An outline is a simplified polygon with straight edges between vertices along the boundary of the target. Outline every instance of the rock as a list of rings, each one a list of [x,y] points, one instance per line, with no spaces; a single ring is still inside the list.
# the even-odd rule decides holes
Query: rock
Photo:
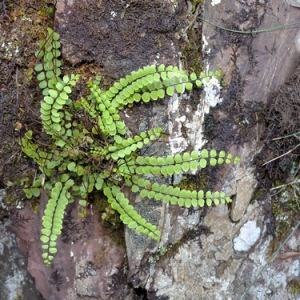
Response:
[[[244,224],[241,228],[240,231],[240,235],[236,238],[234,240],[234,250],[237,251],[247,251],[256,243],[260,236],[261,230],[260,228],[256,226],[256,222],[254,219],[253,221],[249,221]]]
[[[295,40],[296,29],[292,29],[284,34],[280,31],[252,36],[243,36],[226,32],[204,24],[204,35],[207,64],[210,70],[223,69],[227,85],[220,97],[218,90],[215,95],[214,124],[211,130],[207,132],[207,126],[204,122],[204,116],[211,111],[213,100],[207,91],[202,98],[202,102],[192,105],[184,98],[175,97],[154,106],[140,105],[138,112],[131,108],[125,111],[124,118],[129,128],[133,130],[140,124],[138,131],[155,126],[161,126],[170,133],[170,144],[163,150],[157,146],[151,150],[158,153],[181,152],[190,147],[198,149],[204,145],[206,141],[203,131],[209,138],[209,144],[217,148],[226,147],[229,152],[241,155],[242,163],[235,169],[222,168],[216,176],[215,188],[222,188],[223,184],[232,188],[230,194],[235,197],[231,212],[224,205],[209,210],[204,223],[199,222],[202,212],[196,211],[188,213],[186,210],[169,206],[164,206],[138,199],[133,199],[137,208],[162,228],[162,241],[157,245],[127,229],[126,239],[129,267],[129,280],[135,288],[145,288],[149,299],[163,298],[174,299],[189,299],[194,297],[206,299],[226,299],[230,297],[241,297],[245,290],[235,286],[236,281],[243,287],[249,286],[251,279],[244,273],[246,265],[251,271],[251,278],[257,273],[260,265],[253,265],[241,251],[234,252],[234,241],[239,241],[240,229],[249,224],[255,224],[256,234],[250,244],[251,248],[242,248],[236,243],[236,250],[246,249],[259,264],[266,263],[271,238],[265,233],[267,229],[263,225],[265,212],[257,205],[249,205],[257,182],[252,164],[253,158],[261,148],[260,133],[263,128],[256,124],[256,118],[252,112],[257,103],[266,103],[269,93],[275,90],[289,77],[285,70],[290,70],[295,62],[297,54],[293,48],[289,49],[289,61],[282,53],[288,50],[288,41]],[[106,11],[106,2],[102,0],[97,24],[102,24],[100,39],[89,38],[78,44],[78,38],[83,40],[87,35],[79,37],[82,30],[81,20],[76,24],[72,19],[75,8],[69,7],[70,15],[58,10],[58,29],[66,46],[64,54],[73,64],[78,62],[73,54],[81,44],[83,50],[81,55],[98,62],[108,74],[114,74],[118,77],[144,64],[152,64],[156,53],[158,62],[177,64],[179,59],[177,41],[173,39],[171,31],[165,32],[166,43],[161,43],[168,48],[155,48],[149,52],[140,49],[146,44],[131,48],[129,44],[122,46],[126,50],[123,58],[118,47],[124,42],[115,40],[113,50],[110,42],[110,34],[113,41],[115,32],[109,26],[122,34],[121,23],[124,28],[130,28],[125,17],[123,23],[116,17],[121,14],[119,6],[111,6]],[[270,15],[265,14],[264,5],[233,7],[230,1],[213,1],[214,9],[207,2],[204,11],[204,17],[215,23],[222,21],[222,16],[226,13],[225,27],[235,25],[243,29],[248,26],[269,27],[278,25]],[[282,295],[284,280],[275,287],[267,286],[263,289],[265,296],[270,290],[275,294]],[[124,15],[129,16],[139,7],[132,3]],[[151,38],[151,26],[147,23],[145,35],[142,39]],[[282,13],[286,7],[280,3],[273,3],[271,9],[275,10],[279,6]],[[161,7],[172,15],[172,4],[165,4]],[[141,41],[139,34],[131,36],[133,45]],[[204,225],[213,233],[207,237],[202,234]],[[71,21],[73,32],[65,28],[65,20]],[[102,44],[101,51],[95,52],[95,43]],[[292,22],[295,15],[293,11],[289,16],[288,22]],[[284,17],[280,14],[278,22],[285,23]],[[140,9],[146,2],[138,0]],[[288,266],[282,266],[282,271],[287,270]],[[196,230],[189,236],[189,230]],[[169,53],[166,61],[164,53]],[[223,182],[218,181],[220,177],[224,178]],[[245,12],[251,17],[246,19]],[[92,36],[98,36],[91,30]],[[241,144],[234,147],[229,144]],[[157,25],[160,23],[158,14]],[[76,18],[81,19],[76,12]],[[287,41],[282,45],[282,39]]]
[[[257,123],[257,116],[254,112],[269,100],[270,94],[276,91],[292,74],[299,56],[296,47],[290,46],[297,42],[298,27],[283,31],[253,35],[242,35],[221,30],[204,23],[203,27],[207,66],[211,70],[222,68],[227,86],[221,96],[222,104],[213,109],[213,122],[211,129],[206,124],[206,133],[210,138],[208,145],[227,147],[229,152],[241,155],[241,164],[229,171],[223,169],[219,176],[215,174],[215,188],[222,186],[235,198],[231,210],[224,206],[215,207],[208,211],[203,223],[194,223],[194,230],[201,224],[207,226],[212,234],[206,237],[199,232],[190,239],[181,238],[170,245],[168,241],[189,233],[187,223],[183,228],[179,225],[180,211],[175,212],[171,209],[166,211],[163,237],[167,237],[151,255],[146,252],[141,267],[144,271],[136,274],[135,281],[146,288],[149,299],[240,299],[255,277],[268,260],[273,238],[265,224],[272,222],[269,214],[260,203],[250,204],[257,183],[256,170],[253,166],[253,159],[262,149],[261,135],[264,129],[263,125]],[[266,3],[254,4],[255,3],[234,4],[230,1],[213,1],[214,7],[207,1],[204,7],[204,18],[212,22],[229,28],[248,29],[266,28],[297,21],[298,11],[278,1],[273,2],[267,9],[276,12],[277,19],[265,13]],[[264,299],[272,294],[272,299],[286,299],[291,296],[287,286],[297,278],[299,270],[298,260],[294,257],[290,263],[285,264],[276,260],[270,263],[261,280],[255,283],[247,297],[251,298]],[[233,135],[238,139],[234,141],[238,146],[228,146],[228,142]],[[162,246],[168,249],[164,255],[159,255]],[[196,218],[202,215],[198,212],[189,212]],[[240,243],[245,231],[250,234]],[[266,197],[264,205],[270,204],[270,199]],[[159,257],[158,261],[153,261],[153,257]],[[219,179],[226,177],[223,183]],[[186,140],[185,145],[192,141]],[[226,184],[232,187],[227,189]]]
[[[105,73],[115,78],[123,76],[134,70],[146,65],[159,61],[163,62],[167,64],[172,64],[179,59],[177,57],[178,53],[175,50],[177,42],[174,35],[175,28],[179,25],[178,13],[175,9],[175,6],[166,1],[157,0],[151,1],[140,0],[131,2],[102,0],[97,2],[88,0],[82,1],[69,1],[57,0],[56,23],[55,28],[61,36],[64,57],[73,64],[77,64],[83,61],[88,63],[92,62],[104,68]]]
[[[0,270],[1,268],[0,277],[0,283],[1,289],[0,300],[30,299],[43,300],[43,298],[39,292],[35,287],[35,282],[33,277],[27,272],[27,258],[20,251],[17,244],[15,235],[8,231],[11,224],[12,217],[9,220],[9,215],[6,207],[3,202],[2,197],[5,191],[4,189],[0,189]]]
[[[51,268],[46,267],[41,256],[40,234],[41,222],[41,218],[48,198],[43,190],[40,200],[39,215],[34,214],[31,209],[25,208],[19,211],[17,216],[20,226],[12,225],[12,229],[18,237],[18,244],[20,248],[28,257],[28,270],[35,279],[37,288],[41,293],[45,299],[54,300],[67,299],[65,300],[84,299],[109,299],[126,298],[129,293],[124,281],[125,279],[123,265],[124,253],[124,249],[116,244],[105,232],[105,230],[99,220],[99,213],[98,208],[92,207],[88,210],[87,215],[84,219],[78,216],[80,209],[74,203],[69,205],[64,221],[64,229],[57,243],[59,252],[54,259]]]
[[[300,7],[300,1],[298,0],[286,0],[286,2],[292,6],[296,7]]]
[[[35,287],[35,282],[33,277],[28,273],[27,268],[27,258],[22,254],[18,248],[14,235],[7,232],[3,230],[3,224],[1,224],[0,235],[0,265],[1,271],[0,278],[1,292],[0,299],[3,300],[26,299],[31,299],[42,300],[44,299],[39,292]]]
[[[247,168],[239,167],[236,172],[235,179],[237,181],[233,181],[234,188],[235,192],[235,199],[233,200],[231,213],[230,214],[232,221],[236,222],[240,220],[251,200],[256,186],[257,186],[257,181],[254,174],[254,168]]]

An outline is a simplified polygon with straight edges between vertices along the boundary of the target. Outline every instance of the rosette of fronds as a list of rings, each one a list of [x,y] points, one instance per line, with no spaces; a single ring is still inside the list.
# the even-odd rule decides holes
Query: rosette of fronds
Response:
[[[192,191],[150,181],[148,174],[165,177],[186,172],[194,172],[202,169],[209,165],[214,166],[221,164],[237,163],[240,159],[223,151],[209,150],[195,151],[163,157],[142,156],[140,151],[143,147],[160,139],[162,134],[161,128],[154,128],[134,136],[129,136],[119,113],[124,107],[137,103],[153,101],[201,87],[204,81],[209,81],[211,77],[218,77],[220,72],[211,73],[207,77],[203,72],[198,76],[194,73],[189,75],[173,66],[148,66],[133,72],[116,82],[107,90],[101,89],[99,77],[87,84],[90,94],[77,100],[72,99],[72,89],[79,79],[79,75],[63,75],[61,69],[59,35],[48,28],[47,40],[40,44],[40,49],[35,55],[42,60],[35,68],[43,96],[40,111],[41,120],[45,134],[50,138],[48,143],[35,141],[31,130],[27,131],[22,141],[23,152],[36,161],[40,170],[40,176],[34,181],[33,186],[24,190],[28,198],[39,196],[40,188],[47,190],[49,198],[42,220],[41,238],[44,262],[49,267],[57,250],[56,242],[62,231],[64,214],[68,204],[75,201],[83,207],[81,215],[84,217],[88,194],[95,190],[102,191],[111,207],[118,212],[123,223],[137,232],[158,240],[160,233],[156,225],[150,223],[138,213],[124,193],[123,187],[127,187],[142,197],[186,207],[199,207],[232,201],[224,192]]]

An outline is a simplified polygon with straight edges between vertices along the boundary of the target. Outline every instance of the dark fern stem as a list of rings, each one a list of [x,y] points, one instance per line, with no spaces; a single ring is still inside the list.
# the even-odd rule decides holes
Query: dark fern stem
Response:
[[[57,292],[61,291],[60,290],[60,286],[62,285],[63,281],[63,277],[56,268],[51,274],[49,281],[50,283],[51,284],[55,286]]]

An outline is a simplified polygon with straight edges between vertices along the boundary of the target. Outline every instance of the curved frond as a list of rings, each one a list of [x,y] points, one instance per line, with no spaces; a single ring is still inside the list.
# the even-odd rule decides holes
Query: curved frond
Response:
[[[116,161],[130,155],[130,154],[135,152],[139,149],[142,149],[143,146],[146,145],[160,137],[162,130],[161,128],[155,128],[153,129],[142,133],[131,138],[132,137],[126,138],[128,139],[123,138],[118,135],[114,136],[115,143],[110,146],[106,147],[107,151],[103,150],[107,153],[106,155],[106,159],[110,159],[111,158]]]
[[[137,176],[133,176],[131,188],[133,192],[139,192],[142,197],[146,197],[150,199],[161,200],[166,203],[176,204],[180,206],[183,206],[188,208],[192,206],[196,207],[198,206],[203,207],[206,203],[206,205],[210,206],[214,203],[216,206],[220,203],[229,203],[233,200],[223,192],[213,192],[209,191],[205,192],[201,190],[199,191],[192,191],[184,189],[181,189],[178,187],[169,186],[165,184],[152,183],[148,180]]]
[[[103,190],[110,204],[113,209],[117,210],[123,223],[126,224],[129,228],[133,229],[139,233],[142,233],[147,235],[151,238],[158,240],[160,236],[160,233],[156,226],[148,222],[135,210],[133,206],[129,204],[129,201],[121,191],[120,187],[115,185],[111,186],[106,185]]]

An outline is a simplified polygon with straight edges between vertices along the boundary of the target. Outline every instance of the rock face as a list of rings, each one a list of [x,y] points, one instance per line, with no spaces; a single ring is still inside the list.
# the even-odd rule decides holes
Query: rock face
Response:
[[[0,288],[1,292],[0,299],[3,300],[26,299],[31,299],[42,300],[43,298],[40,293],[36,289],[34,280],[27,271],[27,259],[19,249],[17,243],[15,235],[8,231],[12,224],[7,211],[4,213],[5,206],[3,204],[3,198],[4,190],[0,188],[0,207],[1,211],[0,226],[0,270],[1,268],[0,277]]]
[[[96,207],[91,207],[84,220],[78,216],[79,210],[74,206],[70,204],[64,220],[64,229],[58,243],[59,253],[50,269],[44,265],[41,255],[41,243],[39,240],[42,214],[48,199],[46,193],[42,192],[41,199],[40,212],[37,216],[29,209],[24,208],[18,214],[18,218],[21,220],[22,226],[17,227],[13,225],[13,229],[19,229],[15,232],[19,239],[19,248],[29,257],[28,264],[28,270],[36,280],[36,286],[45,299],[57,300],[64,299],[109,299],[126,298],[129,293],[124,282],[124,276],[115,277],[123,267],[124,250],[114,242],[107,234],[99,221],[99,213]]]
[[[226,86],[222,92],[218,81],[205,86],[203,94],[191,93],[180,98],[176,96],[154,104],[141,104],[137,108],[125,109],[124,120],[132,133],[161,125],[170,136],[165,145],[155,145],[147,151],[160,155],[205,147],[225,150],[241,156],[242,162],[235,168],[218,168],[204,174],[210,179],[205,188],[222,189],[235,198],[232,206],[222,205],[207,209],[185,209],[136,198],[131,199],[137,209],[149,220],[156,223],[162,231],[162,237],[158,244],[125,228],[125,234],[127,257],[125,261],[125,251],[102,226],[97,208],[91,207],[83,223],[78,216],[75,205],[70,205],[65,222],[65,231],[58,245],[59,252],[51,269],[47,269],[42,262],[39,242],[40,216],[25,208],[18,213],[27,225],[15,230],[21,250],[28,255],[28,269],[36,281],[36,286],[45,299],[196,299],[240,299],[256,275],[271,255],[273,235],[272,229],[273,220],[270,195],[266,195],[263,201],[251,203],[255,188],[259,183],[257,179],[257,166],[253,165],[254,158],[262,149],[265,124],[259,120],[260,108],[269,101],[271,96],[293,73],[299,58],[299,28],[293,28],[254,35],[245,35],[227,32],[203,22],[203,50],[206,69],[212,70],[223,69]],[[60,33],[63,47],[63,57],[74,66],[93,65],[94,71],[115,79],[143,66],[155,63],[181,65],[180,43],[175,34],[180,32],[189,44],[188,31],[198,30],[201,23],[191,15],[200,11],[189,1],[149,0],[127,1],[58,0],[54,28]],[[250,30],[271,27],[296,21],[299,14],[297,9],[279,0],[271,1],[206,1],[203,18],[229,28]],[[287,299],[297,296],[297,291],[288,289],[292,285],[297,287],[300,267],[298,256],[288,256],[287,260],[274,259],[244,299]],[[299,231],[281,251],[287,252],[296,251],[300,241]],[[47,195],[42,193],[40,215],[47,200]],[[201,184],[201,177],[193,176]]]
[[[178,52],[174,51],[176,46],[176,41],[174,33],[179,25],[179,9],[167,1],[156,0],[152,1],[107,1],[103,0],[97,1],[86,0],[82,1],[62,1],[57,1],[56,22],[56,29],[61,35],[61,40],[64,47],[64,57],[73,64],[81,63],[83,62],[96,64],[104,68],[106,74],[116,78],[126,75],[128,72],[140,67],[159,60],[171,64],[178,60]]]
[[[268,102],[271,96],[293,73],[300,57],[297,45],[299,31],[298,27],[282,31],[257,35],[240,35],[226,32],[204,23],[203,34],[205,56],[208,67],[213,70],[222,68],[227,85],[222,94],[223,104],[213,111],[212,129],[206,124],[210,139],[209,144],[215,147],[229,147],[231,152],[236,151],[242,158],[242,162],[235,171],[229,173],[224,183],[225,191],[235,196],[231,210],[221,206],[209,210],[202,224],[208,227],[212,234],[205,237],[199,229],[198,235],[186,240],[182,237],[191,228],[200,228],[201,221],[200,212],[193,212],[189,215],[168,207],[165,217],[163,239],[153,256],[145,253],[140,273],[135,277],[136,281],[147,290],[149,299],[240,299],[269,257],[273,238],[270,231],[270,226],[273,221],[269,196],[262,202],[249,205],[257,183],[255,169],[252,164],[254,156],[263,148],[261,139],[264,128],[258,121],[257,108]],[[207,2],[204,8],[204,18],[226,27],[242,30],[271,27],[276,25],[295,22],[299,11],[279,1],[270,3],[239,2],[235,8],[231,1],[223,1],[213,7]],[[288,288],[299,276],[299,260],[295,258],[285,262],[277,259],[271,263],[259,281],[255,283],[245,299],[286,299],[293,297]],[[174,252],[175,240],[186,241]],[[237,150],[231,146],[230,142],[240,145]],[[295,232],[295,239],[299,241],[299,232]],[[285,251],[292,249],[288,244]],[[149,276],[144,275],[147,268]],[[166,253],[161,254],[164,246]],[[188,140],[192,146],[194,141]],[[199,235],[201,242],[199,246]]]
[[[42,300],[44,299],[39,292],[35,289],[35,282],[33,278],[28,274],[27,267],[27,260],[25,256],[19,251],[14,235],[8,233],[1,228],[0,243],[0,260],[1,274],[0,278],[1,290],[1,294],[0,299],[3,300],[11,299],[12,300],[17,299],[23,297],[22,299],[31,299]]]

